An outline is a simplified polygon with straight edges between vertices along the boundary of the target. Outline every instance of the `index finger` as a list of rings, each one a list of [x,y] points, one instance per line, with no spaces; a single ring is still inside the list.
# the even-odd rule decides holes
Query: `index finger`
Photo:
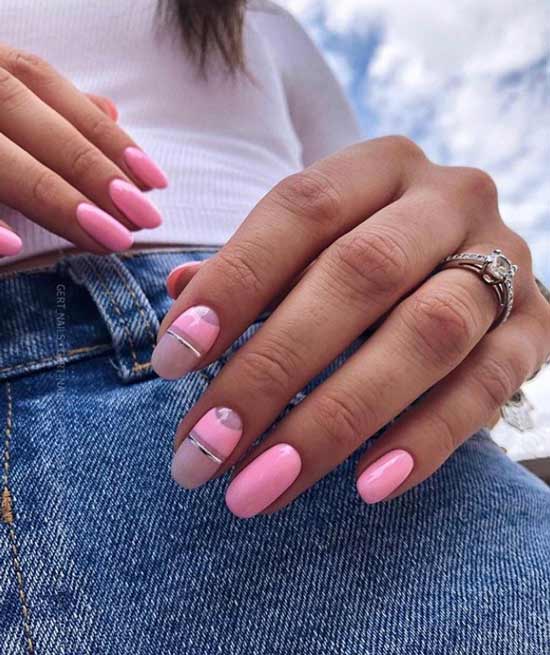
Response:
[[[38,56],[0,44],[0,66],[17,78],[39,98],[67,120],[85,137],[97,147],[143,190],[153,188],[165,188],[167,184],[166,176],[161,170],[139,147],[134,140],[83,93],[45,61]]]
[[[337,238],[401,196],[409,186],[416,172],[427,163],[422,151],[406,139],[399,137],[386,137],[354,145],[282,181],[254,209],[225,247],[213,258],[203,265],[174,304],[161,326],[160,339],[153,355],[152,364],[158,374],[171,380],[180,377],[197,366],[213,361],[229,346],[281,291],[288,288],[295,277],[314,259]]]

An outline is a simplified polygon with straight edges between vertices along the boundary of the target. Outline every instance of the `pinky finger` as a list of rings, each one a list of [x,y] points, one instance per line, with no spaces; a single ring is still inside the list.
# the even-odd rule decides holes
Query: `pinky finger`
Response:
[[[543,327],[532,318],[522,316],[511,320],[485,337],[466,360],[427,394],[421,401],[402,416],[365,455],[358,464],[357,490],[362,499],[369,504],[392,499],[417,485],[432,475],[459,446],[478,430],[489,425],[495,413],[514,393],[544,359],[544,355],[535,344],[544,344]],[[533,334],[540,338],[527,339],[525,334]]]
[[[0,257],[17,255],[22,248],[22,242],[20,238],[7,224],[0,220]]]

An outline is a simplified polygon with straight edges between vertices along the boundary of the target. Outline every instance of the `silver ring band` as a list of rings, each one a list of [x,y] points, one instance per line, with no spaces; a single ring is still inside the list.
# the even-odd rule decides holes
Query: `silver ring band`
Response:
[[[492,329],[505,322],[509,317],[513,307],[514,299],[514,291],[513,280],[519,266],[512,264],[508,258],[502,254],[501,250],[495,249],[488,255],[476,253],[459,253],[446,257],[440,265],[440,270],[452,268],[461,268],[472,271],[485,283],[493,289],[497,302],[498,311],[491,328]]]

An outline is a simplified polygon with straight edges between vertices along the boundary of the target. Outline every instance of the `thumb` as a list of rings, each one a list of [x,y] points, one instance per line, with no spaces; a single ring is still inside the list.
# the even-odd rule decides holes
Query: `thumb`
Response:
[[[19,236],[4,222],[0,219],[0,257],[5,256],[11,256],[17,254],[21,249],[23,244]]]

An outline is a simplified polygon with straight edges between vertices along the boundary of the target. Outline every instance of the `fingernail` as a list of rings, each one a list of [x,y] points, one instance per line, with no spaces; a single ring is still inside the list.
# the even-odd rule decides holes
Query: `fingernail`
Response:
[[[364,501],[369,504],[377,503],[384,499],[396,490],[408,477],[414,466],[414,461],[412,457],[408,452],[399,449],[391,451],[369,466],[359,477],[357,481],[357,489],[359,494]]]
[[[78,222],[83,229],[93,238],[99,243],[109,250],[116,252],[128,249],[133,245],[133,237],[130,231],[128,230],[114,218],[102,210],[95,206],[87,203],[82,203],[77,206],[76,214]]]
[[[212,409],[201,418],[186,437],[177,450],[172,463],[172,476],[175,481],[184,488],[191,489],[197,488],[209,480],[232,452],[242,435],[242,422],[238,414],[229,408],[219,407]]]
[[[249,518],[259,513],[270,505],[288,489],[298,476],[301,470],[301,457],[295,448],[287,444],[278,444],[264,452],[238,474],[228,487],[225,498],[226,503],[231,512],[240,518]]]
[[[130,220],[139,227],[149,229],[158,227],[162,222],[162,217],[157,209],[139,189],[132,184],[120,179],[116,179],[111,181],[109,188],[110,195],[113,202],[125,215]]]
[[[195,306],[187,310],[174,321],[162,337],[155,348],[151,360],[153,368],[159,376],[168,379],[178,379],[196,367],[199,361],[210,349],[218,336],[220,329],[218,315],[211,309],[204,306]]]
[[[9,229],[0,226],[0,256],[9,256],[16,255],[21,249],[23,245],[22,241],[19,236]]]
[[[175,299],[177,296],[177,284],[181,273],[188,270],[198,269],[202,265],[203,261],[199,260],[200,261],[193,261],[187,262],[174,268],[169,274],[166,281],[167,291],[171,298]]]
[[[142,182],[154,188],[162,189],[168,187],[168,180],[166,174],[153,162],[151,158],[138,148],[134,147],[129,147],[125,149],[123,154],[126,162],[134,174],[140,178]]]

